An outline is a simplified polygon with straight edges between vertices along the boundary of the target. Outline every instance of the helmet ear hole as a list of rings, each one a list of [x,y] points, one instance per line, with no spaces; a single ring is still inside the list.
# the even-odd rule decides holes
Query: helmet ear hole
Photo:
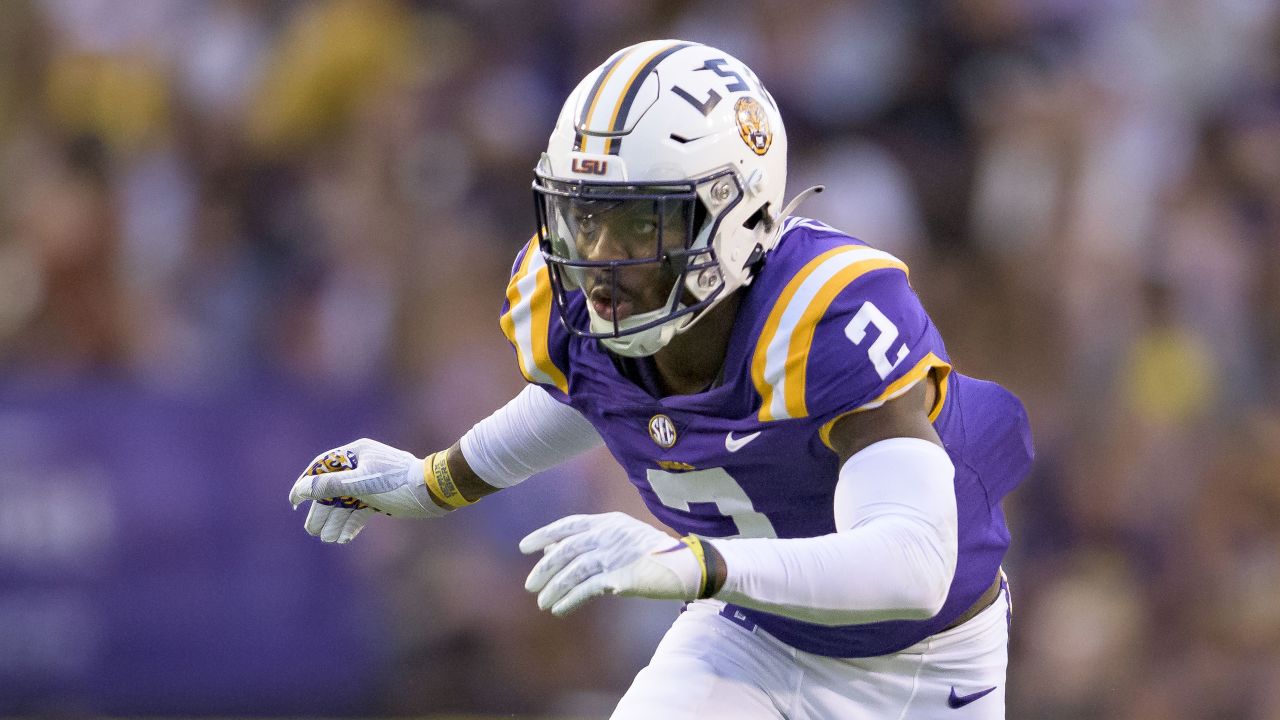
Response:
[[[743,222],[743,227],[749,230],[754,230],[763,220],[766,224],[766,230],[769,226],[769,217],[768,210],[770,203],[767,202],[762,205]]]

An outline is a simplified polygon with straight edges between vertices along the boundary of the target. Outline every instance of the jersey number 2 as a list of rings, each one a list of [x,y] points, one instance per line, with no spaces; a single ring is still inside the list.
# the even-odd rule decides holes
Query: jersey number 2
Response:
[[[750,499],[740,485],[722,468],[711,468],[678,473],[653,469],[647,470],[647,480],[660,501],[667,507],[688,512],[693,503],[713,503],[720,514],[734,520],[739,534],[731,537],[776,538],[777,534],[769,519],[763,514],[755,510]]]
[[[866,336],[867,328],[871,325],[875,326],[879,334],[866,350],[868,355],[881,379],[886,379],[896,366],[902,362],[909,353],[909,347],[904,343],[898,348],[895,359],[891,362],[887,354],[900,333],[895,324],[877,307],[866,300],[845,328],[845,335],[856,345],[861,346]]]

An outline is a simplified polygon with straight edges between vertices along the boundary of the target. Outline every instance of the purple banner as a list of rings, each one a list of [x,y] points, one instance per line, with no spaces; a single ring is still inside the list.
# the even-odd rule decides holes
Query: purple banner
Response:
[[[290,482],[315,453],[387,425],[338,408],[375,405],[248,387],[211,399],[165,399],[113,381],[34,390],[10,379],[0,398],[0,604],[0,715],[93,714],[346,714],[376,706],[377,678],[389,659],[376,588],[359,587],[343,564],[353,560],[301,532],[302,510],[292,513],[286,499]],[[337,669],[342,679],[329,694],[315,691]]]

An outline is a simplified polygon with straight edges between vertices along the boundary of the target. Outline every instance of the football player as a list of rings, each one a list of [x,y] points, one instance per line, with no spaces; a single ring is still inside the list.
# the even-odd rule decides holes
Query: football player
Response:
[[[999,502],[1027,474],[1033,450],[1021,402],[999,385],[954,373],[940,335],[912,289],[904,262],[821,222],[793,215],[784,201],[787,137],[775,101],[750,69],[729,54],[700,44],[670,40],[646,42],[620,50],[582,80],[565,104],[534,174],[537,232],[516,258],[500,321],[529,387],[452,446],[423,458],[365,438],[322,455],[293,486],[291,502],[312,501],[305,529],[325,541],[350,542],[374,513],[433,518],[466,506],[603,442],[665,530],[620,513],[570,516],[533,531],[519,543],[522,552],[542,554],[525,582],[541,608],[562,616],[603,593],[680,600],[688,603],[614,712],[613,718],[845,718],[1003,718],[1009,603],[1001,562],[1010,539]]]

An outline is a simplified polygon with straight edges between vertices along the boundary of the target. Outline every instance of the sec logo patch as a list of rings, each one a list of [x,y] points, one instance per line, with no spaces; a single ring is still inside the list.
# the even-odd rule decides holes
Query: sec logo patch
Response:
[[[663,414],[657,414],[650,419],[648,426],[649,433],[651,438],[656,444],[665,449],[670,448],[674,445],[678,438],[676,428],[672,420],[667,416]]]

